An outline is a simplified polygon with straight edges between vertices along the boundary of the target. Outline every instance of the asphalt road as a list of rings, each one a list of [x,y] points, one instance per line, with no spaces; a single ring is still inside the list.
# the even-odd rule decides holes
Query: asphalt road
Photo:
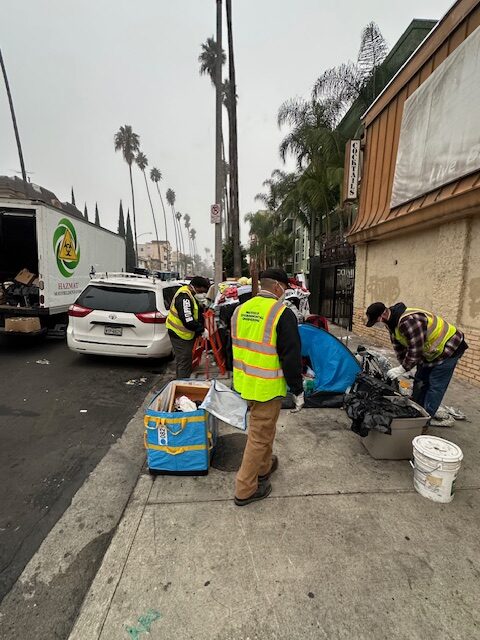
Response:
[[[119,436],[142,403],[151,387],[166,370],[167,362],[81,356],[70,352],[62,340],[30,342],[24,339],[12,342],[0,338],[0,601],[5,597],[42,541],[66,509],[79,487]],[[136,385],[126,385],[127,380],[147,378],[146,382]],[[38,364],[38,360],[46,360],[49,364]]]

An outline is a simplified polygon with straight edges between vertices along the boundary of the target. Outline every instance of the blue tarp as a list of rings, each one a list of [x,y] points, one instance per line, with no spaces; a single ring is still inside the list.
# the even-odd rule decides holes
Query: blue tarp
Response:
[[[322,392],[329,393],[343,393],[354,381],[357,374],[361,371],[361,367],[347,347],[332,334],[309,324],[300,324],[299,329],[302,347],[302,356],[310,358],[312,368],[315,373],[315,386],[314,393]]]

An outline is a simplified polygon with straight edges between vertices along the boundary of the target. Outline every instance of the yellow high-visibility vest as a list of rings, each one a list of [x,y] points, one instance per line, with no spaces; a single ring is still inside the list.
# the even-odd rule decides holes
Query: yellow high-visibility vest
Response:
[[[175,307],[175,301],[177,296],[182,293],[186,293],[190,297],[192,304],[193,316],[194,320],[198,320],[199,314],[199,309],[198,304],[190,289],[186,284],[178,289],[171,303],[166,322],[166,327],[175,333],[179,338],[186,340],[191,340],[195,338],[195,332],[185,327],[182,322]]]
[[[449,323],[439,316],[425,310],[414,308],[407,308],[400,318],[399,323],[407,316],[412,314],[419,313],[425,315],[427,319],[427,331],[426,338],[423,349],[424,358],[429,362],[433,361],[443,353],[446,344],[457,331],[456,327]],[[396,340],[403,346],[408,347],[408,342],[397,326],[394,333]]]
[[[234,388],[244,399],[265,402],[274,398],[286,395],[287,387],[276,348],[277,342],[277,334],[276,330],[279,319],[286,308],[283,303],[275,299],[259,295],[244,303],[237,308],[233,316],[231,326],[233,350],[233,376]]]

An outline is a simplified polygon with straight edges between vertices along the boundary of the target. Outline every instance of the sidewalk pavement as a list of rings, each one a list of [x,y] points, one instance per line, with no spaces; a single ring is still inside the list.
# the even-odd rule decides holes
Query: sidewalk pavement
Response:
[[[454,380],[448,392],[448,403],[460,407],[469,418],[450,429],[431,429],[432,434],[455,441],[465,453],[454,502],[444,505],[428,501],[413,490],[413,472],[408,461],[376,461],[369,456],[359,437],[349,430],[349,422],[342,409],[307,409],[296,415],[282,410],[275,444],[281,465],[272,478],[273,492],[268,499],[240,508],[233,505],[234,469],[238,467],[246,435],[222,426],[216,465],[205,478],[157,477],[142,474],[101,567],[86,598],[70,640],[170,639],[181,640],[337,640],[426,640],[474,638],[480,636],[480,543],[478,533],[480,498],[480,434],[480,402],[477,389]],[[359,342],[353,336],[350,346]]]

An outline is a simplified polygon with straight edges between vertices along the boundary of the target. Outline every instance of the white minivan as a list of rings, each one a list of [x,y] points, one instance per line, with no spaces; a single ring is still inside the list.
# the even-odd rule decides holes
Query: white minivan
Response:
[[[171,355],[172,348],[165,323],[170,305],[176,292],[182,283],[178,281],[163,282],[151,277],[125,273],[114,273],[92,279],[69,310],[69,322],[67,332],[67,343],[69,348],[77,353],[87,354],[149,358],[167,357]]]

